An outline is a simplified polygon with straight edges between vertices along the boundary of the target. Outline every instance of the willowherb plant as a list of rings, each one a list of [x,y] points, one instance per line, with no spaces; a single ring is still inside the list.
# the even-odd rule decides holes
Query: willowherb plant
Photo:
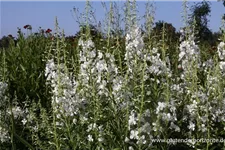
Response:
[[[7,83],[3,82],[0,82],[0,98],[2,101],[1,102],[1,106],[4,106],[5,104],[6,103],[2,100],[6,100],[7,97],[6,92],[8,86]]]
[[[223,75],[225,75],[225,43],[224,42],[220,42],[217,48],[218,55],[220,60],[219,65],[219,66],[221,70]]]
[[[156,76],[166,76],[171,77],[172,75],[172,73],[170,69],[170,63],[167,57],[167,61],[163,61],[161,58],[161,54],[160,54],[158,49],[157,48],[153,48],[151,52],[151,54],[147,54],[146,56],[147,61],[148,61],[152,64],[146,69],[148,69],[148,73],[151,74],[155,75]]]
[[[142,37],[140,28],[133,26],[134,27],[129,30],[131,30],[130,34],[127,34],[126,37],[126,43],[125,41],[126,47],[126,51],[125,56],[126,64],[128,68],[129,72],[130,71],[131,73],[135,66],[134,67],[135,63],[137,65],[135,61],[138,61],[143,60],[145,54],[144,49],[144,43]]]
[[[11,141],[10,140],[10,136],[8,132],[8,129],[5,129],[1,124],[0,126],[0,142],[3,143]],[[1,116],[1,112],[0,114]],[[0,145],[1,145],[1,144],[0,143]]]
[[[200,55],[199,57],[200,53],[198,46],[195,43],[194,39],[194,35],[192,35],[187,39],[189,40],[182,41],[179,48],[180,51],[179,55],[179,59],[177,60],[181,61],[181,66],[179,66],[183,69],[184,73],[189,70],[191,62],[192,61],[196,63],[197,63],[198,67],[200,66]]]
[[[220,60],[225,60],[225,43],[224,42],[220,42],[217,48],[218,55]]]
[[[7,109],[6,111],[8,104],[7,106],[7,101],[9,100],[6,93],[8,87],[7,83],[3,82],[0,82],[0,101],[1,99],[0,108],[0,122],[1,120],[0,127],[0,145],[5,142],[9,142],[10,138],[10,136],[8,130],[8,125],[6,123],[7,116],[6,118]]]
[[[208,60],[202,63],[200,57],[200,50],[193,35],[188,33],[189,27],[182,32],[181,38],[182,40],[179,46],[179,53],[177,57],[179,62],[178,72],[174,73],[170,65],[173,61],[166,57],[167,49],[165,45],[164,32],[160,44],[156,45],[149,39],[146,44],[141,30],[136,23],[137,19],[136,14],[130,11],[136,10],[135,1],[132,3],[127,3],[126,25],[125,50],[118,46],[116,50],[111,46],[112,30],[119,32],[120,27],[117,27],[114,21],[120,20],[120,16],[115,16],[114,8],[110,6],[111,10],[108,19],[107,38],[102,40],[101,45],[91,37],[89,29],[78,41],[78,45],[72,62],[68,61],[69,56],[66,50],[66,44],[64,39],[57,35],[51,43],[56,47],[50,48],[46,62],[45,75],[44,81],[50,88],[50,92],[46,94],[51,101],[51,107],[47,113],[47,109],[42,108],[41,97],[38,103],[31,103],[22,108],[15,104],[8,109],[9,98],[6,93],[8,87],[4,82],[0,82],[0,105],[0,147],[8,142],[16,143],[13,133],[10,138],[9,130],[15,126],[25,129],[20,132],[18,130],[14,133],[19,133],[37,149],[130,149],[173,149],[174,145],[166,143],[154,143],[152,139],[187,138],[223,138],[224,133],[219,131],[224,128],[225,116],[225,84],[224,80],[225,64],[225,45],[223,41],[218,45],[217,50],[218,56]],[[190,141],[182,145],[195,148],[211,149],[212,143],[194,143]],[[151,31],[152,16],[147,13],[146,18],[149,24],[145,24],[148,31],[148,36],[147,38],[152,38]],[[86,23],[90,23],[89,14],[91,8],[87,2],[86,13]],[[107,46],[101,47],[105,39]],[[68,68],[72,65],[75,69]],[[27,143],[23,139],[21,142]],[[32,98],[27,97],[28,101]],[[12,123],[13,126],[7,127]]]
[[[46,65],[46,70],[45,75],[47,76],[47,80],[50,84],[53,89],[52,92],[52,105],[57,107],[52,109],[58,110],[66,116],[73,116],[77,114],[78,112],[79,106],[79,99],[77,95],[76,94],[76,88],[77,84],[73,78],[66,74],[65,65],[61,64],[57,65],[55,64],[53,59],[50,60],[49,59]]]
[[[82,47],[82,49],[80,52],[80,71],[78,75],[78,79],[82,88],[81,95],[84,100],[87,104],[88,103],[90,102],[90,98],[94,98],[92,97],[96,95],[91,95],[87,92],[91,90],[93,94],[96,94],[100,96],[105,95],[106,97],[109,95],[109,91],[106,87],[106,78],[105,73],[108,71],[107,64],[101,51],[96,51],[95,47],[94,49],[94,44],[90,39],[86,41],[84,41],[80,39],[78,45]]]

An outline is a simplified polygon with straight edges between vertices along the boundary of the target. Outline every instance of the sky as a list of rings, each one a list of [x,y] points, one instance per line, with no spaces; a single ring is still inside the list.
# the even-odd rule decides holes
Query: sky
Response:
[[[17,28],[21,28],[24,33],[28,32],[22,27],[29,24],[33,27],[32,32],[37,32],[39,28],[46,29],[51,28],[54,32],[55,24],[55,17],[57,17],[60,29],[64,29],[66,36],[73,35],[79,30],[79,26],[77,22],[76,23],[76,18],[72,10],[74,7],[78,8],[81,13],[84,12],[85,5],[85,1],[47,1],[34,1],[36,2],[28,1],[0,1],[0,14],[1,18],[0,22],[1,28],[0,33],[0,37],[11,34],[16,37],[18,29]],[[178,31],[183,25],[181,16],[182,8],[182,1],[157,1],[155,0],[154,5],[156,9],[155,14],[156,21],[162,20],[172,24]],[[215,32],[219,30],[220,25],[221,27],[221,17],[225,12],[225,8],[222,4],[222,2],[210,1],[211,5],[211,13],[209,19],[209,29]],[[97,21],[98,22],[103,20],[105,16],[105,12],[100,0],[91,2]],[[138,11],[139,11],[138,15],[143,16],[145,12],[145,5],[147,1],[137,1]],[[122,13],[122,9],[124,1],[117,2],[121,8],[120,10]],[[189,6],[193,6],[194,2],[189,2]],[[108,6],[109,1],[105,1]],[[142,21],[139,23],[143,23],[143,19]]]

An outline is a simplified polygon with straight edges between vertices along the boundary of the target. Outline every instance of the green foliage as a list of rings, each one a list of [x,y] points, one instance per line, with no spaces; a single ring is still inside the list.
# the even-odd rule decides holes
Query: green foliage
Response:
[[[218,1],[222,1],[224,6],[225,6],[225,0],[216,0]]]
[[[17,93],[18,102],[21,104],[24,100],[25,97],[29,97],[30,100],[36,102],[40,100],[38,99],[42,99],[43,106],[44,105],[47,109],[49,106],[47,89],[45,83],[44,68],[45,70],[45,62],[43,62],[43,53],[50,47],[46,44],[49,43],[49,38],[44,37],[40,36],[31,35],[26,38],[26,40],[23,36],[19,36],[17,40],[17,45],[11,45],[6,51],[6,61],[7,65],[8,75],[7,75],[10,92],[11,93],[9,94],[14,95],[14,93]],[[15,98],[12,96],[11,99]]]
[[[170,23],[168,23],[163,21],[159,21],[155,23],[155,25],[152,30],[151,35],[152,39],[151,40],[152,43],[156,43],[153,45],[157,46],[161,46],[160,47],[165,50],[165,54],[167,57],[168,55],[170,60],[174,60],[170,62],[171,64],[172,69],[175,71],[177,68],[177,62],[176,62],[178,54],[177,46],[179,43],[180,33],[176,31],[175,27]],[[147,36],[145,39],[146,43],[149,40]]]
[[[225,8],[225,1],[223,0],[223,4]],[[225,20],[225,13],[222,18],[223,19]]]
[[[12,39],[14,38],[10,36],[5,37],[7,36],[3,36],[0,40],[0,49],[6,48],[4,49],[6,49],[10,47],[10,45],[16,45],[16,40]]]
[[[194,25],[195,27],[196,36],[200,42],[204,41],[211,42],[213,37],[212,38],[212,33],[208,27],[208,23],[209,21],[207,17],[210,15],[211,10],[210,3],[204,0],[204,1],[196,3],[196,4],[192,6],[192,14],[190,16],[190,24]]]
[[[56,19],[56,34],[32,33],[25,38],[20,29],[16,42],[10,37],[3,37],[0,42],[0,56],[1,60],[0,69],[0,81],[4,80],[8,85],[8,89],[7,93],[9,97],[7,105],[11,106],[11,114],[7,114],[12,118],[0,118],[8,125],[12,140],[11,142],[4,144],[0,143],[0,148],[13,149],[47,149],[51,150],[56,149],[74,150],[85,149],[99,149],[104,148],[118,150],[128,150],[130,145],[135,149],[195,149],[185,143],[180,143],[176,145],[171,145],[167,143],[154,143],[143,146],[137,143],[137,139],[132,139],[128,142],[125,141],[126,137],[130,138],[130,132],[135,130],[131,130],[127,122],[131,120],[131,110],[136,112],[135,116],[137,123],[132,126],[136,129],[144,125],[146,120],[151,123],[156,123],[156,126],[150,125],[151,129],[147,128],[146,131],[153,134],[150,136],[145,133],[146,138],[155,137],[164,139],[177,138],[224,137],[225,133],[219,131],[224,127],[224,123],[218,122],[215,124],[208,120],[213,117],[207,114],[205,125],[208,131],[208,135],[204,135],[200,132],[201,126],[200,118],[208,112],[203,112],[202,107],[216,107],[214,101],[222,100],[224,96],[223,87],[224,83],[218,64],[214,64],[214,68],[206,72],[196,67],[194,60],[189,67],[189,74],[185,77],[186,81],[183,85],[181,78],[182,68],[178,69],[179,49],[179,41],[180,33],[176,31],[172,24],[161,21],[155,23],[155,26],[149,26],[145,28],[149,30],[146,34],[142,29],[141,34],[144,38],[144,42],[146,53],[153,57],[153,48],[157,48],[159,52],[155,53],[156,63],[161,59],[167,68],[169,66],[173,74],[169,77],[169,73],[157,75],[152,73],[146,75],[145,67],[154,63],[146,60],[143,56],[140,60],[137,55],[131,60],[135,63],[131,73],[125,60],[126,48],[126,37],[122,34],[126,33],[119,27],[114,27],[120,23],[110,22],[106,32],[99,30],[97,26],[91,24],[88,17],[90,7],[88,2],[87,5],[86,24],[80,24],[80,31],[73,36],[65,37],[64,33],[58,32],[58,24]],[[106,85],[103,90],[108,90],[109,95],[99,95],[97,88],[101,85],[95,80],[94,71],[96,65],[93,60],[98,58],[100,54],[94,56],[89,62],[93,68],[88,68],[90,72],[85,78],[88,82],[84,85],[78,76],[81,71],[80,53],[83,47],[77,45],[80,38],[85,40],[90,39],[93,41],[95,50],[102,52],[101,60],[109,61],[108,54],[114,56],[115,60],[115,66],[118,66],[118,74],[111,80],[111,73],[103,74],[108,71],[102,71],[100,79],[106,81]],[[65,78],[57,77],[57,90],[48,84],[45,73],[46,63],[51,58],[55,60],[57,68],[62,67],[61,70],[56,70],[57,73],[61,71],[66,74],[65,79],[75,79],[78,84],[75,91],[81,93],[83,97],[75,97],[71,98],[78,101],[74,105],[82,104],[79,108],[79,113],[68,116],[62,112],[63,107],[59,105],[55,108],[56,99],[54,94],[57,92],[62,94],[67,87],[61,85]],[[191,24],[194,24],[196,30],[199,31],[197,35],[200,39],[201,58],[202,62],[213,58],[213,62],[218,63],[216,49],[217,51],[218,38],[222,36],[221,33],[211,33],[207,27],[207,17],[211,11],[208,3],[204,1],[193,6],[193,10]],[[191,121],[196,122],[196,133],[189,130],[187,118],[182,118],[189,107],[193,106],[192,97],[199,101],[194,94],[202,90],[209,93],[209,98],[206,104],[202,104],[198,101],[199,108],[196,108],[197,114]],[[138,18],[134,11],[136,11],[136,6],[135,1],[126,3],[126,32],[131,33],[133,25],[137,23]],[[177,118],[174,122],[180,127],[181,132],[177,132],[170,128],[169,122],[162,120],[174,109],[176,109]],[[113,80],[120,76],[124,80],[118,92],[122,95],[118,100],[113,93]],[[206,144],[197,143],[195,148],[203,149],[216,147],[220,149],[225,145],[208,143]],[[160,101],[169,106],[177,104],[177,110],[175,107],[166,107],[160,115],[156,113],[156,108]],[[17,105],[25,111],[20,117],[13,119],[17,113],[12,113],[13,107]],[[211,89],[211,82],[206,79],[211,75],[213,79],[218,79],[219,83],[212,83],[216,85]],[[181,85],[182,91],[178,91],[174,92],[172,88],[173,84]],[[136,39],[130,49],[135,50],[135,46],[143,42]],[[96,125],[97,127],[88,132],[90,125]],[[98,138],[100,131],[103,135],[104,141]],[[149,110],[149,115],[144,116],[145,110]],[[149,23],[152,23],[152,17],[148,15]],[[155,71],[157,66],[163,64],[156,64],[152,70]],[[70,92],[73,93],[75,89],[75,85]],[[219,100],[213,98],[219,95]],[[106,67],[113,65],[109,62]],[[125,104],[128,100],[131,104]]]

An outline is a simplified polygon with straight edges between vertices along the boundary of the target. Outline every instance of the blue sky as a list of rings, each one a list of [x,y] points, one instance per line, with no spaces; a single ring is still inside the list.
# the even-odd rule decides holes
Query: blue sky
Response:
[[[17,27],[22,28],[22,31],[26,33],[26,30],[22,27],[27,24],[32,25],[33,29],[32,31],[34,32],[38,31],[38,28],[41,27],[45,29],[49,28],[54,30],[55,18],[57,16],[60,28],[65,30],[65,35],[73,35],[79,30],[76,20],[73,16],[74,15],[71,11],[74,7],[79,8],[80,12],[84,12],[85,1],[74,1],[64,2],[60,1],[50,2],[38,1],[36,2],[26,1],[21,2],[5,1],[0,2],[1,10],[0,17],[1,15],[1,27],[0,36],[11,34],[16,37],[17,31]],[[155,15],[156,21],[161,20],[171,23],[178,29],[183,25],[181,17],[182,7],[182,1],[155,1],[156,12]],[[209,24],[209,28],[213,31],[218,31],[221,24],[221,16],[225,13],[225,9],[221,2],[211,1],[211,15]],[[91,3],[93,7],[96,12],[96,17],[99,22],[106,16],[104,10],[100,1],[95,1]],[[137,3],[140,16],[144,15],[145,9],[145,5],[146,1],[138,1]],[[120,6],[122,7],[124,2],[120,2]],[[193,2],[189,2],[189,6],[193,5]],[[105,2],[108,4],[110,2]]]

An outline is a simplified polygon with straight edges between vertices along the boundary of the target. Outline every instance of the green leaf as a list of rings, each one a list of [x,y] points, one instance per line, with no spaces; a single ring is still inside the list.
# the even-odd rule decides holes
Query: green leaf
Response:
[[[21,69],[25,72],[26,71],[24,67],[20,64]]]
[[[35,150],[30,144],[18,135],[14,132],[14,136],[19,140],[25,145],[30,148],[30,149]]]

